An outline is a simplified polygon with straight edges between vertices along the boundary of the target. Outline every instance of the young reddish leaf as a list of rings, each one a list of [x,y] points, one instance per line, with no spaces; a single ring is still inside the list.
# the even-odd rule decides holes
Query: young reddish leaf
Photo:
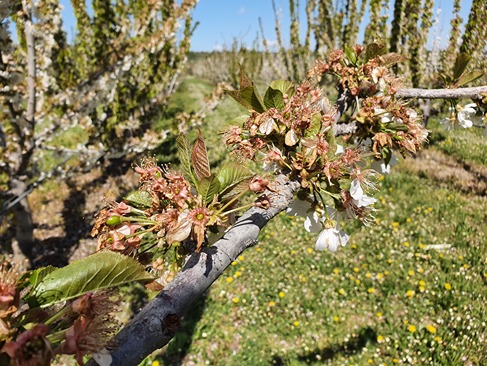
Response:
[[[198,137],[194,145],[191,156],[193,168],[198,180],[200,180],[203,178],[209,178],[211,175],[210,166],[208,158],[206,146],[204,140],[202,136],[201,130],[199,130]]]

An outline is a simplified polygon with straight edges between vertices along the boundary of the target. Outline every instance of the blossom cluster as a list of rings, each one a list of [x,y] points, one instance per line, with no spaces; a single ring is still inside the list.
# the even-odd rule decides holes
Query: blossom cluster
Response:
[[[259,197],[257,201],[241,207],[237,207],[238,199],[249,191],[260,193],[265,190],[269,182],[263,178],[246,176],[233,182],[225,178],[229,185],[215,184],[225,173],[213,175],[217,179],[211,180],[202,176],[199,185],[195,187],[180,173],[157,165],[154,159],[147,158],[142,161],[141,165],[135,167],[135,172],[140,175],[140,189],[129,195],[121,202],[112,202],[109,207],[100,211],[92,231],[92,236],[98,236],[98,251],[105,249],[136,257],[142,263],[148,265],[150,270],[159,274],[159,285],[165,285],[180,268],[184,256],[191,252],[200,250],[204,244],[211,244],[223,234],[225,228],[232,224],[234,219],[233,213],[243,208],[252,206],[269,207],[269,202],[265,195]],[[239,186],[237,192],[229,195],[224,195],[233,186]],[[238,178],[238,173],[234,172],[228,175]],[[211,195],[201,193],[213,191]],[[230,168],[221,169],[224,173]],[[195,160],[194,165],[200,164]]]
[[[306,210],[300,209],[306,218],[305,224],[309,229],[309,222],[314,220],[321,232],[316,245],[318,249],[328,248],[333,251],[347,242],[348,236],[340,230],[338,222],[343,219],[357,219],[366,224],[371,220],[375,200],[365,194],[364,190],[374,190],[376,171],[370,168],[366,150],[371,150],[375,163],[383,166],[383,171],[389,170],[395,159],[392,151],[397,150],[403,155],[416,153],[427,138],[427,131],[422,127],[418,114],[394,96],[398,86],[398,79],[389,71],[388,67],[402,59],[396,54],[383,55],[361,46],[343,51],[336,50],[330,53],[327,61],[318,61],[305,80],[296,86],[288,82],[281,81],[271,84],[262,101],[250,81],[242,74],[241,91],[232,91],[231,95],[249,110],[250,115],[243,119],[243,126],[229,126],[224,135],[225,143],[233,148],[233,153],[242,158],[262,161],[266,170],[287,174],[300,183],[300,205],[305,205]],[[338,89],[340,94],[334,106],[326,96],[320,84],[324,74],[338,75]],[[343,139],[350,146],[343,148],[337,144],[336,135],[342,123],[356,126],[349,132],[344,134]],[[346,108],[353,106],[352,115],[345,118]],[[253,94],[251,98],[245,99],[250,90]]]
[[[95,293],[89,292],[75,300],[68,302],[60,307],[51,307],[43,309],[35,308],[30,308],[22,301],[20,273],[17,267],[6,261],[0,265],[0,353],[4,362],[7,354],[11,365],[50,365],[53,358],[57,355],[74,355],[79,365],[84,365],[83,356],[87,354],[97,353],[110,344],[110,340],[118,329],[119,324],[114,315],[118,308],[117,304],[119,300],[113,293],[104,291]]]

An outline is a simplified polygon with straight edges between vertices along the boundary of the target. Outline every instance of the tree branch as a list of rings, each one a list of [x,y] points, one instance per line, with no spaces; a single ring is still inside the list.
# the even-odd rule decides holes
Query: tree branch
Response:
[[[474,87],[451,89],[421,89],[417,88],[405,89],[401,89],[397,90],[395,96],[401,98],[411,99],[415,98],[422,99],[454,99],[461,98],[482,99],[486,96],[482,96],[481,93],[487,93],[487,86],[480,86],[478,87]]]
[[[274,192],[266,191],[271,203],[270,209],[266,210],[254,207],[246,212],[228,231],[224,236],[212,246],[204,249],[199,253],[193,253],[188,259],[183,268],[169,284],[126,325],[115,338],[116,348],[109,351],[112,358],[111,365],[121,365],[128,366],[137,365],[146,357],[155,350],[164,346],[173,338],[180,327],[182,316],[190,307],[219,277],[232,262],[246,249],[256,244],[261,229],[273,218],[288,207],[300,185],[297,181],[288,181],[285,175],[279,175],[275,180]],[[336,103],[337,109],[335,116],[336,123],[346,110],[350,108],[355,100],[348,90],[342,90]],[[86,364],[90,366],[98,365],[96,360],[92,359]]]
[[[256,244],[261,229],[274,217],[282,211],[287,208],[293,197],[294,192],[299,188],[299,183],[286,180],[285,176],[281,175],[276,180],[276,193],[267,192],[271,201],[271,207],[267,210],[259,208],[253,208],[246,212],[230,229],[224,236],[212,246],[204,249],[199,253],[193,253],[188,259],[182,270],[178,273],[174,280],[170,283],[117,335],[116,340],[117,348],[110,351],[112,359],[111,365],[137,365],[146,357],[155,350],[164,346],[172,339],[181,325],[180,319],[188,309],[243,251]],[[87,365],[97,365],[93,359]]]

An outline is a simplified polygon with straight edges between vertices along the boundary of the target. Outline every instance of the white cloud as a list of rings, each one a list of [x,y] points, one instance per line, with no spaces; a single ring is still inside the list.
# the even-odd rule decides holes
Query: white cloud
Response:
[[[239,13],[240,15],[241,13],[241,15],[246,13],[246,9],[243,5],[241,8],[240,6]]]
[[[224,45],[222,44],[217,44],[213,47],[213,51],[220,52],[224,50]]]

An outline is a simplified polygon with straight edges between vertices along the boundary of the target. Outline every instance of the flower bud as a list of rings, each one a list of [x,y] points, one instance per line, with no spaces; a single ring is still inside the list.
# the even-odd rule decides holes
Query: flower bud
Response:
[[[257,193],[265,191],[269,183],[269,182],[267,179],[259,177],[254,177],[249,185],[249,190],[250,190]]]

